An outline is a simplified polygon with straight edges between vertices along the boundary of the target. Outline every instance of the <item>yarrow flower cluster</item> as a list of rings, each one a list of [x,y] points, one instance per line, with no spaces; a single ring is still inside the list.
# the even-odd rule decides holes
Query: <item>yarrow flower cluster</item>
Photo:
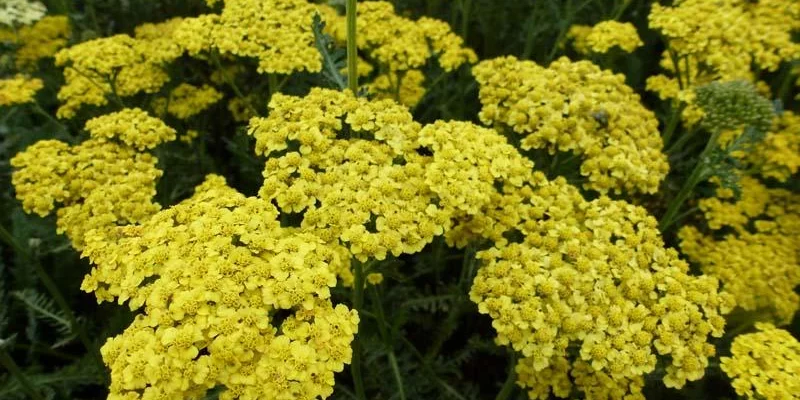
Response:
[[[346,254],[309,233],[279,226],[276,207],[262,199],[244,196],[226,185],[223,178],[211,175],[196,191],[193,197],[158,213],[142,224],[119,227],[111,231],[89,233],[83,254],[96,265],[81,285],[84,290],[94,292],[100,300],[128,302],[131,308],[144,310],[123,333],[109,340],[100,351],[111,370],[110,399],[155,398],[190,398],[202,396],[211,388],[224,386],[220,399],[257,398],[314,399],[332,394],[333,377],[351,358],[350,344],[358,327],[358,315],[343,305],[332,306],[329,289],[337,283],[333,271],[350,261]],[[282,322],[275,317],[282,309],[291,312]]]
[[[572,152],[582,157],[581,174],[588,178],[583,187],[603,193],[637,192],[654,193],[668,172],[669,166],[665,155],[660,152],[663,146],[654,114],[642,106],[638,95],[624,83],[624,76],[605,71],[587,61],[573,62],[565,58],[557,60],[546,69],[530,61],[521,61],[511,56],[481,62],[472,70],[480,85],[481,121],[501,129],[508,129],[521,136],[521,149],[547,149],[552,155],[556,152]]]
[[[774,119],[771,128],[762,141],[757,144],[748,156],[748,162],[760,171],[761,175],[765,178],[772,178],[784,183],[800,169],[800,116],[787,110]]]
[[[65,67],[64,71],[65,85],[59,90],[58,97],[63,103],[56,114],[61,118],[73,118],[79,109],[85,105],[102,106],[107,105],[111,96],[126,97],[142,92],[147,93],[156,93],[170,78],[161,65],[165,60],[160,54],[148,52],[149,48],[140,41],[127,35],[121,34],[114,36],[87,41],[59,51],[56,55],[56,65]],[[180,54],[173,53],[170,58],[177,58]]]
[[[42,80],[37,78],[29,78],[23,75],[19,74],[12,78],[0,79],[0,106],[11,106],[35,102],[35,94],[45,86]]]
[[[191,55],[195,56],[216,52],[242,57],[252,57],[258,60],[257,72],[265,74],[287,74],[299,71],[318,72],[322,67],[322,59],[314,45],[314,35],[312,29],[312,21],[316,10],[315,5],[305,0],[225,0],[220,14],[208,14],[185,19],[176,33],[177,42]]]
[[[47,16],[38,21],[34,24],[21,27],[13,37],[13,41],[18,47],[14,53],[15,63],[18,69],[23,70],[34,70],[38,61],[47,58],[52,57],[55,53],[66,45],[71,32],[68,16],[58,16]]]
[[[791,0],[766,0],[762,1],[732,0],[711,1],[699,0],[682,0],[674,2],[672,6],[653,5],[649,18],[651,28],[657,30],[667,39],[668,47],[662,58],[661,65],[669,75],[655,75],[647,79],[647,89],[659,94],[662,99],[669,99],[683,105],[683,120],[688,125],[694,125],[703,115],[695,105],[692,91],[695,87],[718,81],[744,80],[752,82],[756,79],[751,69],[756,64],[761,70],[776,71],[782,62],[800,59],[800,45],[792,40],[792,33],[800,28],[800,4]]]
[[[800,305],[800,297],[794,290],[800,283],[800,259],[796,250],[800,245],[800,197],[786,190],[768,188],[753,177],[741,177],[742,198],[733,199],[733,194],[727,190],[719,190],[717,196],[701,200],[698,205],[704,213],[710,232],[705,233],[693,226],[686,226],[680,230],[681,250],[691,260],[699,264],[704,274],[720,279],[724,289],[735,297],[737,305],[743,310],[760,312],[763,318],[781,325],[789,323]],[[724,228],[733,229],[731,233],[714,235]]]
[[[165,112],[179,119],[185,120],[195,116],[201,113],[222,99],[224,95],[212,86],[206,85],[199,87],[186,83],[182,83],[171,91],[168,98],[162,98],[154,102],[153,108],[161,113]]]
[[[575,50],[582,54],[589,54],[593,53],[604,54],[616,48],[626,53],[631,53],[644,44],[641,40],[634,25],[630,23],[626,23],[611,20],[601,22],[593,26],[577,25],[573,25],[568,32],[568,37],[572,39]]]
[[[518,383],[527,388],[530,398],[547,399],[551,392],[559,397],[569,397],[574,385],[590,399],[615,398],[643,398],[644,376],[655,369],[659,356],[666,356],[665,386],[679,388],[687,382],[700,379],[715,349],[708,341],[708,336],[721,337],[725,321],[723,315],[734,305],[730,296],[719,291],[717,279],[688,275],[688,265],[671,249],[665,249],[654,219],[642,208],[603,197],[590,202],[584,201],[578,191],[560,180],[521,193],[522,205],[517,209],[518,224],[515,230],[522,235],[521,241],[501,243],[477,254],[485,264],[479,271],[469,294],[481,313],[491,315],[500,345],[509,345],[524,356],[517,365]]]
[[[87,121],[85,128],[92,138],[103,139],[116,139],[137,150],[142,151],[155,148],[159,144],[174,140],[176,136],[176,131],[157,118],[151,116],[146,112],[137,108],[133,108],[97,117]]]
[[[434,194],[425,183],[425,164],[414,151],[420,127],[405,108],[389,100],[373,101],[357,98],[350,93],[313,88],[310,94],[302,98],[277,94],[271,100],[269,117],[251,119],[249,133],[256,138],[256,154],[269,156],[264,172],[264,183],[259,193],[264,199],[274,199],[282,213],[303,213],[301,226],[329,240],[339,240],[347,245],[354,256],[365,262],[368,258],[384,259],[388,253],[396,255],[418,252],[447,226],[449,214],[433,202]],[[347,132],[357,139],[338,139]],[[282,151],[281,156],[271,156]]]
[[[362,59],[362,65],[371,68],[374,63],[379,71],[387,71],[375,77],[373,83],[366,86],[367,90],[381,98],[390,97],[405,105],[414,106],[424,94],[424,74],[420,71],[434,57],[443,70],[450,72],[465,64],[471,64],[477,62],[477,56],[472,50],[464,46],[462,39],[452,31],[448,24],[442,21],[427,17],[423,17],[415,21],[396,14],[392,3],[384,1],[370,1],[358,5],[357,12],[357,45],[362,57],[366,57],[367,61]],[[322,14],[326,23],[326,28],[337,41],[344,43],[346,39],[346,20],[333,7],[319,6],[319,10]]]
[[[800,382],[797,378],[800,374],[800,342],[788,332],[766,323],[756,323],[757,332],[737,336],[733,342],[731,349],[732,357],[722,357],[720,367],[732,380],[732,385],[738,395],[751,399],[759,398],[768,400],[789,399],[800,399]]]

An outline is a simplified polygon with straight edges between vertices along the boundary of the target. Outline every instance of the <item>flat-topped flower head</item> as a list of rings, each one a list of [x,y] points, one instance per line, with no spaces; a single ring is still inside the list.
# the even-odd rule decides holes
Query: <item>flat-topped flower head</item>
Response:
[[[176,139],[176,131],[157,118],[150,116],[147,112],[137,108],[127,108],[120,111],[93,118],[84,125],[92,138],[106,140],[117,140],[133,148],[141,151],[154,148],[158,145]]]
[[[740,335],[735,338],[731,347],[732,357],[722,357],[720,367],[727,376],[732,379],[732,385],[738,395],[750,399],[764,399],[768,400],[789,399],[800,399],[800,381],[798,377],[800,373],[800,342],[789,332],[766,323],[756,323],[757,332]]]
[[[0,79],[0,107],[5,106],[10,106],[31,103],[35,102],[35,94],[44,87],[43,80],[36,78],[31,78],[18,74],[12,78]]]
[[[435,194],[425,182],[426,160],[416,152],[420,128],[406,108],[390,100],[371,101],[355,97],[352,93],[323,89],[313,89],[305,98],[277,94],[273,96],[268,117],[251,119],[249,133],[256,138],[256,153],[269,157],[264,170],[264,183],[259,193],[262,198],[275,202],[282,213],[302,214],[301,227],[334,242],[346,243],[354,257],[364,261],[369,258],[384,259],[389,254],[417,253],[437,235],[442,234],[450,222],[449,213],[435,202]]]
[[[350,344],[358,327],[358,315],[344,306],[331,304],[329,288],[336,285],[334,270],[350,263],[346,250],[328,245],[314,235],[280,227],[275,207],[262,199],[244,196],[228,186],[222,177],[209,176],[191,198],[158,213],[142,223],[90,234],[83,253],[95,266],[82,285],[83,290],[94,292],[100,301],[117,301],[143,311],[123,333],[110,339],[100,351],[111,372],[111,397],[143,399],[159,396],[170,398],[202,397],[212,387],[223,387],[220,398],[279,398],[290,392],[294,398],[310,399],[331,396],[335,372],[340,372],[351,357]]]
[[[521,137],[521,149],[547,149],[552,155],[556,152],[572,152],[582,157],[581,174],[588,178],[583,187],[603,193],[639,192],[655,193],[670,168],[666,157],[661,151],[663,145],[655,115],[641,104],[639,96],[625,84],[624,76],[604,70],[587,61],[573,62],[563,57],[546,68],[529,61],[520,61],[513,57],[505,57],[481,62],[472,70],[480,86],[481,122],[502,129],[509,129]]]
[[[704,214],[709,231],[702,231],[693,225],[680,229],[681,251],[699,265],[704,274],[718,278],[722,282],[724,290],[735,296],[738,307],[746,311],[758,312],[761,319],[781,325],[789,323],[800,306],[800,297],[794,290],[800,283],[800,258],[796,250],[800,244],[800,196],[783,189],[770,189],[754,178],[745,176],[741,180],[741,198],[735,199],[723,190],[718,190],[718,196],[700,200],[698,205]]]
[[[521,385],[528,389],[530,398],[547,399],[551,392],[560,397],[569,397],[573,385],[591,398],[644,398],[641,392],[645,375],[653,371],[660,356],[666,364],[665,386],[679,388],[702,377],[715,347],[708,342],[709,336],[721,337],[725,321],[723,316],[733,305],[730,295],[718,293],[717,279],[689,275],[688,266],[673,249],[665,249],[655,220],[643,208],[603,197],[588,203],[579,196],[564,197],[564,181],[557,181],[521,193],[520,219],[514,229],[522,239],[501,242],[477,255],[484,263],[473,284],[470,295],[481,311],[492,318],[498,344],[510,346],[524,356],[517,365]],[[560,204],[559,208],[548,209],[548,204]]]
[[[47,215],[57,208],[57,225],[59,233],[65,233],[76,249],[83,248],[86,233],[93,229],[103,229],[118,225],[143,221],[159,210],[160,206],[152,201],[157,180],[163,173],[156,168],[157,159],[151,155],[135,151],[129,147],[104,140],[91,139],[73,147],[57,140],[42,140],[12,158],[11,164],[15,169],[11,179],[25,212],[34,212],[41,216]]]
[[[578,52],[582,54],[592,54],[590,53],[602,54],[607,53],[613,49],[616,49],[626,53],[631,53],[644,44],[641,40],[634,25],[630,23],[624,23],[612,20],[607,21],[603,21],[593,26],[575,25],[570,28],[568,35],[573,41],[573,45]]]
[[[464,64],[470,64],[477,61],[477,56],[472,50],[464,46],[463,40],[453,32],[447,23],[432,18],[424,17],[416,21],[397,15],[392,3],[385,1],[370,1],[360,3],[357,9],[357,45],[362,54],[379,65],[392,71],[418,69],[426,65],[429,59],[436,58],[443,70],[452,71]],[[324,15],[327,28],[336,39],[342,42],[346,41],[346,27],[344,17],[338,15],[335,10],[329,7],[320,6],[320,12]]]

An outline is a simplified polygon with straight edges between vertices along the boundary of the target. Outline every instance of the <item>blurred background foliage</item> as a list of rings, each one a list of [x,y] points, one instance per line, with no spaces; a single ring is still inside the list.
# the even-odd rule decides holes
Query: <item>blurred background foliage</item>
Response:
[[[12,368],[11,359],[46,397],[58,399],[105,399],[105,375],[92,361],[80,336],[85,335],[96,350],[108,337],[120,333],[134,317],[125,307],[107,303],[98,306],[93,295],[79,290],[81,280],[91,266],[71,246],[64,236],[55,234],[54,217],[42,218],[24,213],[13,192],[9,158],[37,140],[53,138],[73,141],[81,137],[82,119],[56,120],[43,114],[54,115],[57,107],[56,91],[64,79],[50,58],[39,66],[46,87],[38,97],[42,113],[13,110],[0,114],[0,224],[8,231],[0,245],[0,346],[4,368]],[[492,399],[506,378],[508,369],[506,349],[494,345],[490,317],[479,314],[467,294],[477,266],[467,253],[448,251],[440,237],[423,253],[381,264],[383,274],[401,284],[369,287],[360,331],[380,332],[364,343],[367,392],[377,399],[398,399],[392,370],[385,357],[387,348],[394,348],[406,385],[406,399]],[[610,19],[635,23],[645,44],[631,55],[607,55],[591,61],[625,75],[628,83],[641,95],[645,104],[665,123],[670,106],[644,90],[645,79],[657,71],[664,45],[656,33],[647,29],[647,17],[652,1],[624,0],[392,0],[399,14],[410,17],[431,16],[448,22],[482,60],[508,54],[545,65],[561,56],[580,58],[566,42],[566,33],[573,24],[591,24]],[[219,104],[185,127],[185,122],[167,117],[167,123],[181,130],[198,127],[209,133],[191,146],[163,146],[156,152],[165,175],[160,181],[157,201],[166,207],[187,197],[208,172],[223,173],[234,187],[251,196],[260,186],[263,161],[253,154],[252,138],[245,133],[246,126],[218,116],[228,112]],[[133,31],[139,24],[210,12],[204,0],[44,0],[51,14],[67,14],[73,25],[72,43]],[[425,124],[439,119],[476,120],[480,107],[477,84],[466,67],[452,73],[426,71],[426,76],[439,76],[413,111],[417,120]],[[705,378],[679,391],[664,388],[655,373],[646,387],[648,399],[736,398],[720,368],[712,365]],[[294,74],[284,86],[287,92],[303,93],[313,86],[332,86],[319,74]],[[9,374],[0,375],[0,399],[31,398]],[[673,171],[663,190],[676,192],[692,163],[672,159]],[[338,376],[333,399],[354,399],[347,369]],[[777,93],[791,65],[764,77]],[[52,283],[76,315],[76,325],[60,310]],[[657,213],[665,206],[651,196],[637,200]],[[784,91],[780,106],[790,110],[798,105],[789,91]],[[178,73],[196,69],[198,74],[209,75],[208,64],[196,63]],[[725,335],[718,343],[723,355],[733,336]],[[334,293],[334,301],[347,301],[350,295],[343,291]],[[254,74],[240,79],[256,84],[265,80]],[[383,313],[389,326],[377,326],[377,313]],[[797,336],[800,326],[797,317],[789,329]],[[786,185],[798,191],[798,180],[791,180]],[[342,7],[344,0],[331,0],[330,4]],[[513,398],[527,398],[518,388]],[[266,97],[257,99],[266,110]],[[175,82],[193,81],[191,75]],[[675,245],[674,238],[667,235],[668,244]],[[8,69],[7,63],[0,61],[0,69]],[[44,272],[55,282],[46,282]]]

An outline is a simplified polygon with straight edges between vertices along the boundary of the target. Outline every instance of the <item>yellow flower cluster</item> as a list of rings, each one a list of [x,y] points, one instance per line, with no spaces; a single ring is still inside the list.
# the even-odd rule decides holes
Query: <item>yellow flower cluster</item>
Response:
[[[185,19],[176,34],[177,42],[192,56],[211,51],[243,57],[252,57],[258,59],[258,72],[268,74],[288,74],[298,71],[316,72],[322,70],[322,59],[314,44],[314,35],[312,29],[313,17],[316,11],[315,5],[305,0],[225,0],[221,14],[208,14]]]
[[[182,83],[171,91],[168,99],[161,98],[154,102],[153,107],[156,111],[162,113],[165,111],[171,115],[184,120],[195,116],[199,114],[222,99],[223,95],[212,86],[206,85],[199,87],[186,83]]]
[[[776,179],[781,182],[785,182],[800,169],[800,116],[790,111],[784,111],[781,115],[774,119],[772,129],[767,133],[765,138],[754,147],[753,151],[748,154],[748,161],[757,168],[763,177]]]
[[[59,51],[56,55],[56,65],[65,67],[64,72],[65,84],[59,89],[58,98],[62,103],[57,113],[58,118],[73,118],[81,107],[85,105],[102,106],[108,104],[108,96],[116,96],[120,97],[131,96],[140,92],[155,93],[169,80],[169,76],[160,65],[164,61],[159,54],[149,53],[150,47],[142,44],[146,42],[121,34],[114,36],[87,41]]]
[[[264,199],[275,200],[281,213],[302,213],[302,227],[329,241],[346,243],[353,256],[364,262],[369,258],[383,259],[389,254],[417,253],[437,235],[442,234],[449,220],[448,212],[434,204],[434,194],[425,183],[425,162],[414,151],[420,128],[406,108],[389,100],[371,101],[355,97],[352,93],[313,88],[309,95],[302,98],[277,94],[271,99],[269,117],[251,119],[249,133],[256,138],[256,154],[270,157],[264,170],[264,183],[259,193]]]
[[[42,216],[49,214],[57,207],[57,225],[59,233],[65,233],[76,249],[81,249],[85,242],[85,235],[93,229],[105,229],[110,226],[138,222],[147,219],[161,207],[151,201],[155,193],[155,181],[163,173],[156,168],[157,159],[149,154],[136,152],[133,148],[99,139],[91,139],[73,147],[56,140],[46,140],[38,142],[12,158],[11,165],[16,169],[12,177],[17,196],[26,212],[34,212]]]
[[[587,54],[594,53],[603,54],[608,52],[615,47],[626,53],[631,53],[644,44],[641,40],[634,25],[630,23],[624,23],[611,20],[601,22],[591,27],[580,25],[576,25],[571,27],[568,33],[568,37],[572,38],[575,50],[582,54]]]
[[[426,89],[424,85],[425,80],[425,76],[420,70],[409,70],[407,71],[390,72],[378,76],[371,82],[364,86],[368,93],[378,99],[394,99],[398,102],[413,109],[425,95]]]
[[[10,106],[35,102],[35,94],[44,87],[42,80],[37,78],[29,78],[19,74],[12,78],[0,79],[0,106]]]
[[[359,4],[357,8],[357,46],[363,56],[392,71],[419,69],[426,65],[430,58],[435,57],[444,70],[451,71],[466,63],[473,63],[477,61],[477,56],[472,50],[464,47],[462,39],[450,30],[449,25],[442,21],[426,17],[421,18],[416,21],[397,15],[392,4],[386,1],[370,1]],[[343,43],[346,39],[346,29],[344,17],[338,15],[334,8],[319,6],[320,12],[324,15],[328,29],[335,38]]]
[[[17,68],[27,70],[35,68],[38,61],[45,58],[51,57],[60,49],[66,45],[71,32],[68,16],[47,16],[30,26],[24,26],[18,30],[18,43],[20,46],[16,51],[15,57]]]
[[[479,271],[469,294],[481,313],[491,315],[499,344],[509,345],[524,356],[517,365],[518,383],[527,388],[530,398],[547,399],[551,392],[560,397],[569,397],[573,384],[590,399],[624,398],[643,399],[644,375],[655,370],[659,354],[666,365],[665,386],[677,388],[702,377],[715,348],[708,341],[708,336],[721,337],[725,322],[723,316],[733,305],[732,296],[718,292],[718,281],[710,277],[689,275],[688,266],[673,249],[665,249],[655,219],[643,208],[603,197],[587,203],[576,189],[559,179],[536,187],[519,190],[520,205],[514,211],[518,222],[515,230],[523,236],[520,240],[501,243],[477,254],[485,264]]]
[[[440,66],[446,71],[453,71],[464,64],[471,64],[477,62],[477,56],[472,50],[464,46],[463,40],[453,32],[445,22],[426,17],[421,18],[416,21],[397,15],[392,4],[385,1],[371,1],[358,4],[357,12],[357,46],[361,55],[358,65],[358,76],[367,76],[375,69],[372,64],[375,64],[380,72],[366,87],[367,91],[379,98],[390,98],[410,107],[415,106],[425,94],[425,76],[421,69],[433,58],[437,59]],[[319,5],[318,9],[326,22],[326,28],[336,40],[343,43],[346,39],[346,20],[333,7]]]
[[[796,250],[800,245],[800,197],[784,189],[769,189],[753,177],[741,177],[742,195],[738,201],[727,200],[732,194],[723,190],[718,197],[703,199],[698,204],[704,213],[710,229],[720,230],[726,227],[734,231],[717,238],[713,232],[704,235],[697,227],[687,226],[680,230],[681,250],[694,262],[699,264],[704,274],[719,278],[725,290],[735,296],[737,305],[744,310],[761,312],[764,318],[780,324],[788,324],[800,306],[800,296],[793,291],[800,283],[800,257]]]
[[[28,25],[42,18],[47,12],[45,5],[38,1],[26,0],[5,0],[0,3],[0,24],[12,27],[19,25]]]
[[[176,131],[161,120],[151,116],[146,112],[137,108],[123,110],[94,118],[86,122],[85,127],[92,138],[103,140],[116,139],[128,146],[137,150],[142,151],[155,148],[159,144],[174,140],[176,136]]]
[[[358,327],[359,317],[343,305],[332,306],[329,289],[337,283],[332,271],[349,263],[346,251],[338,250],[309,233],[278,226],[276,208],[268,201],[254,197],[246,197],[228,186],[222,177],[211,176],[197,188],[193,197],[154,215],[142,224],[125,226],[106,232],[95,231],[88,236],[84,253],[96,266],[83,282],[82,289],[96,293],[99,299],[127,302],[132,309],[143,308],[143,313],[121,334],[109,340],[100,351],[111,372],[110,399],[198,398],[214,387],[224,387],[219,399],[312,399],[329,397],[333,391],[334,377],[351,358],[350,344]]]
[[[732,357],[722,357],[720,367],[732,380],[732,385],[738,395],[751,399],[781,400],[800,399],[800,379],[800,342],[788,332],[766,323],[756,323],[757,332],[737,336],[731,347]]]
[[[583,187],[601,192],[632,192],[655,193],[670,168],[666,157],[661,151],[663,146],[655,115],[641,104],[639,96],[624,83],[624,76],[603,70],[588,61],[573,62],[563,57],[546,68],[529,61],[522,61],[510,56],[481,62],[472,71],[480,85],[481,121],[502,129],[507,127],[522,136],[521,147],[525,150],[546,148],[553,155],[556,151],[570,152],[583,157],[581,173],[588,178]]]
[[[649,78],[647,84],[648,90],[655,91],[664,99],[679,100],[687,106],[684,111],[684,120],[689,126],[698,121],[701,113],[692,103],[691,94],[685,92],[693,87],[719,80],[725,81],[740,80],[755,81],[751,67],[756,64],[761,70],[776,71],[782,62],[800,59],[800,43],[792,41],[792,33],[800,29],[800,4],[793,0],[765,0],[756,2],[745,0],[680,0],[671,6],[653,5],[649,17],[650,27],[661,32],[668,42],[668,48],[663,55],[662,66],[675,77],[660,75]]]

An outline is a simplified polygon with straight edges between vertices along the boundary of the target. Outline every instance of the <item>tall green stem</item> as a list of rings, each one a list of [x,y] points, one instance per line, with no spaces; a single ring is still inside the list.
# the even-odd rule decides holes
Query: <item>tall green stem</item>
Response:
[[[465,43],[468,38],[468,33],[470,18],[471,6],[472,0],[462,0],[461,5],[462,16],[461,25],[461,36]]]
[[[353,345],[353,352],[351,364],[351,372],[353,379],[357,400],[366,400],[365,392],[361,368],[361,345],[359,339],[359,334],[354,338]],[[361,262],[357,260],[353,260],[354,288],[352,295],[352,301],[353,307],[357,312],[361,313],[363,309],[364,289],[364,275],[363,266]]]
[[[672,200],[669,204],[666,212],[661,219],[659,224],[659,228],[663,234],[669,226],[675,221],[675,217],[683,203],[690,197],[696,185],[705,179],[707,174],[707,157],[716,146],[717,139],[720,133],[716,131],[709,140],[704,150],[701,154],[695,167],[679,192]]]
[[[509,398],[515,388],[516,378],[517,377],[515,369],[516,363],[516,355],[511,349],[512,353],[509,362],[509,369],[507,378],[502,387],[495,400],[505,400]]]
[[[5,349],[0,348],[0,362],[19,383],[23,390],[26,392],[30,399],[37,400],[44,400],[44,397],[38,392],[34,388],[23,372],[10,356]]]
[[[210,57],[215,66],[219,71],[222,76],[224,81],[228,84],[234,92],[235,95],[241,99],[254,115],[259,115],[258,111],[253,106],[248,99],[242,92],[235,82],[222,67],[221,62],[217,53],[215,52],[211,52]],[[270,85],[270,91],[272,91],[272,85]],[[272,73],[268,75],[272,78]]]
[[[26,249],[22,247],[4,227],[0,224],[0,239],[13,249],[16,253],[24,258],[33,266],[37,276],[48,291],[53,299],[65,314],[72,329],[76,332],[79,339],[100,366],[101,370],[105,370],[105,366],[99,353],[88,337],[84,329],[80,326],[74,313],[66,300],[63,296],[55,283],[41,265]]]
[[[356,8],[357,0],[347,0],[346,7],[347,33],[347,63],[348,87],[354,94],[358,93],[357,57],[356,26]]]

